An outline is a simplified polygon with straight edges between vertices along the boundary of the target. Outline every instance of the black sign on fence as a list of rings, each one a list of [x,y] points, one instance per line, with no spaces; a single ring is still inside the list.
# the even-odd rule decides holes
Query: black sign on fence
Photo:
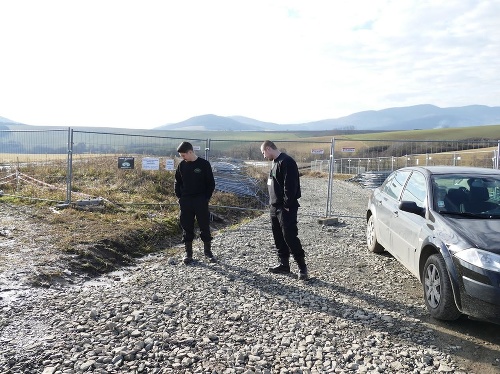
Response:
[[[134,169],[134,157],[119,157],[118,160],[118,168],[121,169]]]

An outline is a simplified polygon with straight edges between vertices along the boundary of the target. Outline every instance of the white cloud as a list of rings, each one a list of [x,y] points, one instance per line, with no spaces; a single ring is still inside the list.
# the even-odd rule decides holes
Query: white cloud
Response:
[[[0,0],[0,35],[9,35],[0,39],[0,116],[35,125],[76,126],[80,125],[149,128],[203,114],[242,115],[265,121],[289,123],[340,117],[358,111],[427,103],[443,106],[459,106],[472,104],[499,105],[500,84],[497,69],[500,53],[500,34],[496,25],[500,9],[500,1],[479,2],[475,1],[361,0],[348,1],[221,0],[149,1],[116,0],[56,1]]]

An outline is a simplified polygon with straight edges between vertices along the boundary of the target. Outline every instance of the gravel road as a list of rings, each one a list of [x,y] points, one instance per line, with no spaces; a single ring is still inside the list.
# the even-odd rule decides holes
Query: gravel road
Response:
[[[318,223],[315,195],[326,194],[307,178],[303,178],[303,195],[299,212],[299,234],[306,252],[311,281],[300,282],[293,276],[268,274],[267,266],[274,261],[272,234],[267,213],[240,226],[221,231],[214,237],[213,248],[219,262],[212,264],[202,260],[201,242],[195,242],[195,255],[200,259],[192,266],[183,266],[181,246],[176,256],[171,257],[162,252],[142,259],[135,266],[78,285],[37,289],[10,302],[0,300],[0,373],[7,373],[314,373],[466,373],[491,374],[500,372],[500,326],[463,318],[451,324],[429,319],[423,302],[421,284],[388,254],[376,255],[366,250],[364,216],[369,192],[347,182],[334,182],[335,212],[341,222],[335,226],[325,226]]]

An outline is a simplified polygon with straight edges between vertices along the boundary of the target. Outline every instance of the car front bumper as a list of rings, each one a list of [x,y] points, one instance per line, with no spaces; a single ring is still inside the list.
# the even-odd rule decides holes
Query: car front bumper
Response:
[[[455,262],[460,276],[459,282],[460,288],[461,311],[471,317],[500,324],[500,273],[482,269],[468,263],[455,258]]]

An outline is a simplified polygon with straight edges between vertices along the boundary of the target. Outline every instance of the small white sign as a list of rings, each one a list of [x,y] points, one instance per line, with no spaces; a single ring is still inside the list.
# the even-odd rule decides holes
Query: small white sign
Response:
[[[159,170],[159,158],[143,158],[142,161],[142,170]]]
[[[193,146],[193,150],[197,151],[201,150],[201,147],[199,146]]]
[[[342,152],[355,152],[355,147],[343,147],[342,150]]]
[[[166,167],[165,165],[166,170],[170,171],[174,171],[175,170],[174,163],[174,159],[166,159]]]
[[[311,154],[324,154],[324,149],[311,149]]]

